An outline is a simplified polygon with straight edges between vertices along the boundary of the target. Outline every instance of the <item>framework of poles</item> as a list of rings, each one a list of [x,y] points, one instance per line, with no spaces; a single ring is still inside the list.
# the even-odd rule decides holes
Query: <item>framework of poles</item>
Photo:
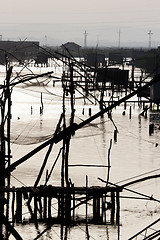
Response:
[[[7,239],[10,233],[17,239],[22,239],[14,227],[14,223],[23,222],[23,213],[22,209],[23,201],[27,201],[27,205],[30,217],[30,220],[38,221],[41,220],[61,223],[66,224],[74,223],[78,218],[76,215],[76,210],[77,206],[82,206],[86,209],[85,222],[87,220],[97,224],[99,223],[104,224],[108,223],[113,224],[119,224],[120,218],[120,193],[123,188],[106,186],[107,187],[88,187],[87,180],[86,181],[86,187],[76,188],[69,177],[68,169],[69,165],[69,150],[71,138],[75,134],[77,130],[83,127],[97,118],[110,111],[117,106],[125,102],[135,95],[146,89],[154,83],[159,81],[160,75],[156,75],[151,81],[138,88],[122,98],[112,102],[107,107],[100,104],[100,111],[79,124],[74,123],[74,115],[75,111],[74,106],[74,101],[75,85],[73,79],[74,66],[71,60],[69,63],[69,74],[65,82],[65,74],[63,80],[63,110],[55,132],[52,138],[25,155],[20,159],[11,164],[10,133],[11,107],[11,93],[13,87],[23,81],[17,82],[10,82],[12,71],[12,67],[8,67],[8,63],[6,66],[6,78],[3,85],[1,85],[2,92],[1,99],[1,126],[0,171],[0,239]],[[35,154],[47,146],[49,146],[48,152],[47,152],[36,181],[33,187],[10,188],[10,173],[15,170],[16,167],[26,161]],[[62,141],[61,186],[57,188],[53,186],[38,186],[47,161],[53,146],[52,145]],[[70,115],[69,127],[67,126],[65,114],[65,100],[66,92],[70,94],[71,117]],[[57,216],[53,218],[52,206],[52,202],[56,202],[57,210]],[[7,137],[4,136],[5,125],[7,125]],[[91,217],[89,217],[89,208],[91,205]],[[110,216],[108,221],[106,217],[109,211]],[[103,103],[103,92],[101,92],[101,99]],[[11,213],[12,215],[12,221],[9,220]],[[26,78],[24,81],[30,80],[30,78]],[[61,125],[64,127],[60,130]]]

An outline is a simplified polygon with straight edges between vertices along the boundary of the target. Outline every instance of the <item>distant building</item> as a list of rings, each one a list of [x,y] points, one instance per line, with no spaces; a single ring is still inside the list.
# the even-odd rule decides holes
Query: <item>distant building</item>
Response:
[[[105,61],[105,54],[97,53],[87,53],[86,60],[86,64],[90,66],[96,67],[105,66],[106,62]]]
[[[62,49],[65,55],[69,56],[71,53],[74,57],[79,56],[80,51],[81,47],[81,46],[73,42],[68,42],[66,43],[61,45],[61,49]]]
[[[96,79],[97,83],[100,82],[110,82],[113,87],[115,85],[119,86],[123,86],[127,88],[128,84],[129,72],[129,70],[122,70],[118,68],[108,68],[106,69],[97,69],[97,77]]]
[[[110,65],[115,64],[122,64],[123,62],[123,56],[121,52],[110,52],[109,55],[109,64],[112,64]]]
[[[150,97],[153,102],[155,102],[160,103],[160,82],[159,82],[152,84],[150,88]]]
[[[4,63],[5,61],[5,54],[10,60],[11,61],[17,61],[19,62],[30,59],[35,59],[39,51],[39,42],[37,41],[0,41],[0,63]]]

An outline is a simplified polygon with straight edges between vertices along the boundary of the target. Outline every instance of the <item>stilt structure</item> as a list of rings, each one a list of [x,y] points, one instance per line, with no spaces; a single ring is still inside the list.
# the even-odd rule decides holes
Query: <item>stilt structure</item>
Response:
[[[111,105],[109,101],[108,108],[103,106],[104,101],[105,81],[103,81],[101,92],[100,111],[93,115],[89,110],[89,118],[77,124],[74,121],[74,116],[75,112],[74,105],[74,92],[75,84],[73,80],[73,64],[69,61],[69,73],[67,73],[67,79],[65,79],[65,72],[62,77],[63,97],[63,111],[53,137],[42,144],[18,160],[11,164],[10,161],[10,104],[10,90],[13,85],[10,84],[10,77],[12,72],[12,68],[7,69],[7,75],[1,100],[1,126],[0,171],[0,239],[7,239],[8,234],[12,233],[18,240],[22,239],[13,227],[15,223],[22,223],[25,221],[33,221],[36,225],[38,221],[42,221],[52,223],[59,223],[66,226],[80,222],[98,224],[120,224],[120,193],[123,188],[114,186],[114,187],[109,186],[108,181],[105,187],[89,187],[86,179],[86,187],[75,187],[73,182],[69,177],[69,173],[68,169],[69,165],[69,150],[71,138],[77,130],[85,126],[97,118],[103,116],[103,114],[108,113],[118,106],[123,103],[126,110],[128,100],[135,95],[146,89],[154,83],[159,81],[160,75],[155,76],[151,81],[122,98],[114,102],[113,95],[112,98]],[[14,188],[10,188],[10,173],[18,166],[47,146],[49,146],[48,150],[41,168],[34,185],[30,187]],[[62,148],[60,149],[59,156],[62,151],[61,178],[61,186],[57,187],[49,185],[47,183],[52,172],[46,176],[46,181],[43,186],[39,186],[40,180],[45,168],[52,146],[62,140]],[[65,113],[65,97],[70,94],[70,99],[71,113],[68,126],[67,124]],[[6,139],[4,135],[4,126],[6,118],[5,113],[5,107],[8,100],[7,121],[8,134]],[[76,211],[80,207],[86,209],[84,218],[79,216]],[[42,93],[41,96],[41,109],[43,114],[43,108]],[[23,217],[23,214],[26,213],[26,208],[28,212],[28,216]],[[116,130],[114,140],[117,141],[117,132]],[[6,150],[6,140],[8,144],[7,153]],[[87,94],[88,92],[88,81],[87,83]],[[110,89],[114,92],[114,87]],[[9,218],[13,219],[9,223]],[[53,167],[54,167],[58,158],[57,158]],[[110,167],[110,160],[109,162],[108,167]],[[131,117],[131,110],[130,112],[130,119]]]
[[[80,217],[76,212],[76,208],[82,208],[85,210],[87,202],[88,204],[88,215],[87,217],[88,223],[99,224],[115,224],[119,222],[119,210],[120,206],[119,201],[119,195],[122,190],[121,188],[111,187],[73,187],[75,186],[67,187],[55,187],[50,185],[48,186],[32,187],[10,188],[4,189],[6,188],[0,189],[3,194],[10,193],[10,198],[12,203],[10,207],[11,221],[13,223],[18,223],[39,221],[59,223],[68,224],[73,224],[86,221],[86,216],[80,218]],[[30,207],[27,205],[26,207],[26,202],[29,198],[31,194],[33,197],[30,203]],[[28,215],[24,214],[26,212],[26,208],[28,208]]]

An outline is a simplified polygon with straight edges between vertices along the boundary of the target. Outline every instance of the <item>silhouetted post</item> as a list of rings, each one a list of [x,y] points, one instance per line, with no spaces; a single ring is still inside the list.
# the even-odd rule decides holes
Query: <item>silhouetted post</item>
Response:
[[[132,58],[132,78],[131,89],[134,90],[134,67],[135,69],[134,64],[134,58]]]
[[[114,224],[115,210],[115,193],[113,192],[111,192],[111,224]]]
[[[116,129],[114,131],[114,141],[117,142],[117,133],[118,133]]]
[[[10,83],[10,79],[12,72],[12,68],[14,67],[10,67],[7,72],[6,81],[7,88],[6,89],[5,96],[4,96],[7,100],[7,111],[8,109],[7,116],[7,150],[6,154],[7,164],[6,166],[10,167],[11,152],[10,145],[10,136],[11,120],[11,96]],[[11,193],[7,192],[7,201],[6,214],[6,218],[9,219],[9,216],[10,194]],[[10,187],[10,174],[8,174],[7,181],[7,186]],[[9,232],[7,230],[6,234],[6,238],[10,237],[8,236]]]
[[[144,114],[145,119],[147,119],[147,109],[148,111],[147,106],[145,111]]]
[[[37,202],[37,195],[35,193],[34,198],[34,220],[37,221],[37,209],[38,211]]]
[[[6,80],[5,82],[6,88],[4,88],[1,99],[1,115],[0,134],[0,168],[1,172],[0,177],[0,187],[5,187],[5,177],[4,173],[5,171],[5,167],[9,167],[10,165],[10,128],[11,110],[11,106],[10,87],[10,79],[12,72],[12,68],[14,67],[10,67],[8,70],[7,68],[8,62],[6,64]],[[7,204],[6,211],[6,217],[8,221],[9,211],[9,193],[7,193],[7,202],[4,197],[4,191],[0,192],[0,237],[2,240],[3,232],[3,226],[4,224],[2,218],[3,220],[4,210],[4,204],[8,203]],[[7,138],[6,136],[7,142],[7,151],[6,153],[5,139],[4,132],[6,120],[7,118]],[[10,186],[10,174],[8,174],[7,179],[7,186]],[[6,102],[8,107],[7,112],[7,117],[6,119],[5,112]],[[6,239],[8,235],[8,231],[6,229],[6,237],[5,235]]]
[[[51,218],[51,206],[52,198],[50,197],[48,197],[48,218]]]
[[[87,204],[87,196],[89,195],[87,195],[88,181],[88,176],[86,176],[86,224],[87,222],[88,217]]]
[[[145,108],[145,102],[143,100],[143,111]]]
[[[42,115],[42,109],[40,105],[40,115]]]
[[[120,239],[120,215],[119,217],[120,209],[119,196],[119,191],[117,191],[116,194],[116,201],[117,205],[116,218],[116,223],[118,226],[118,240]]]
[[[120,209],[119,198],[119,191],[116,191],[116,202],[117,206],[116,217],[116,224],[119,224],[119,213]]]
[[[21,191],[17,191],[16,194],[16,214],[15,219],[16,217],[16,222],[18,223],[22,222],[22,192]]]
[[[47,198],[48,197],[44,196],[44,200],[43,213],[44,221],[47,217]]]
[[[132,107],[130,105],[129,117],[129,119],[131,119],[132,113]]]
[[[149,135],[153,134],[154,130],[154,124],[150,124],[149,127]]]
[[[106,214],[104,213],[106,213],[105,209],[106,211],[105,207],[106,197],[105,195],[102,195],[102,222],[106,224]]]
[[[40,215],[40,219],[42,219],[42,214],[43,210],[42,205],[41,196],[38,196],[39,210]]]
[[[86,176],[86,228],[87,239],[89,240],[90,237],[89,236],[88,223],[88,209],[87,208],[88,208],[87,204],[88,206],[87,201],[88,193],[87,195],[88,183],[88,176]]]
[[[43,107],[44,109],[43,101],[42,92],[41,94],[41,110],[40,114],[43,114]]]
[[[12,221],[14,227],[15,217],[15,211],[14,213],[15,209],[14,207],[15,203],[15,191],[13,191],[12,196],[12,211],[11,209],[12,213]]]

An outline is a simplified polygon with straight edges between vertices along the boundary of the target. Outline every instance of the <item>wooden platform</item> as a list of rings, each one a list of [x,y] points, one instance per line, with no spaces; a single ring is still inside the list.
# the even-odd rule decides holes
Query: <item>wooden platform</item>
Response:
[[[48,221],[56,223],[72,224],[76,224],[78,222],[86,222],[86,218],[89,223],[100,224],[119,224],[119,214],[120,208],[119,193],[123,190],[115,187],[73,187],[75,186],[67,187],[58,187],[49,185],[49,186],[30,187],[10,188],[0,189],[0,191],[10,194],[10,207],[11,217],[10,215],[11,222],[23,223],[23,221]],[[26,208],[28,213],[26,218]]]

